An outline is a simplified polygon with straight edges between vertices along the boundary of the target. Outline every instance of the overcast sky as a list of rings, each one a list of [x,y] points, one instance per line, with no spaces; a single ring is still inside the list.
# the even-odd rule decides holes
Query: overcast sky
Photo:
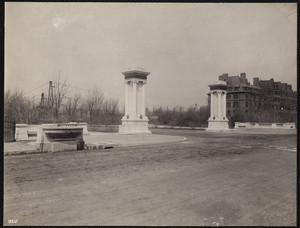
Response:
[[[207,103],[208,84],[218,79],[218,76],[224,73],[235,75],[245,72],[250,83],[255,76],[265,80],[272,78],[292,84],[294,91],[297,86],[297,7],[296,3],[281,4],[281,3],[250,4],[234,3],[229,4],[219,3],[199,4],[181,3],[25,3],[5,2],[5,90],[19,88],[26,96],[39,98],[41,92],[48,93],[47,81],[56,79],[60,71],[61,77],[67,78],[67,82],[70,86],[70,94],[75,92],[83,94],[95,85],[109,97],[119,99],[120,106],[124,106],[124,77],[121,73],[131,67],[142,67],[151,72],[146,87],[146,105],[150,108],[161,105],[171,107],[178,105],[187,107],[195,104],[202,105]]]

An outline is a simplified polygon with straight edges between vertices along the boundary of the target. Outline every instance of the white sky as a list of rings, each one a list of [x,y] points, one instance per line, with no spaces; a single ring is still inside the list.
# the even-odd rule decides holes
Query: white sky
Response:
[[[121,73],[131,67],[142,67],[151,72],[146,87],[146,105],[150,108],[161,105],[171,107],[178,105],[187,107],[195,104],[202,105],[207,102],[208,85],[224,72],[235,76],[245,71],[251,84],[254,76],[266,80],[271,78],[292,84],[294,91],[297,87],[297,3],[291,3],[233,3],[229,4],[219,3],[71,3],[23,3],[5,2],[5,90],[18,88],[28,96],[40,97],[40,93],[48,91],[47,82],[56,78],[60,71],[61,77],[66,77],[72,93],[82,93],[95,85],[109,97],[119,99],[120,106],[124,106],[124,79]]]

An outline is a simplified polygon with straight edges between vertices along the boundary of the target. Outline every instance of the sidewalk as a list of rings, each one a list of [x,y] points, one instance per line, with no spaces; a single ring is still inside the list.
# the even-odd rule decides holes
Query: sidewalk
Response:
[[[83,138],[85,142],[85,149],[103,149],[117,147],[121,147],[148,144],[167,143],[183,141],[187,138],[179,136],[159,135],[154,134],[136,135],[129,135],[114,133],[88,132],[90,133],[84,136]],[[36,149],[34,145],[35,141],[23,141],[21,142],[10,142],[4,143],[4,155],[24,154],[31,153],[39,153],[39,149]]]

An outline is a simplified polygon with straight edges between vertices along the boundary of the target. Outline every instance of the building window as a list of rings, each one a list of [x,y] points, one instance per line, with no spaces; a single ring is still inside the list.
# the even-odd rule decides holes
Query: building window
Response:
[[[239,87],[234,87],[234,90],[239,90]]]
[[[238,94],[236,94],[232,97],[235,99],[238,99]]]
[[[246,94],[245,97],[248,98],[248,94]]]
[[[245,107],[248,107],[248,102],[245,102]]]
[[[227,96],[227,99],[230,99],[230,94],[227,94],[226,98]]]
[[[227,108],[229,108],[231,107],[231,103],[229,102],[227,102],[227,106],[226,104]]]
[[[248,110],[245,110],[246,113],[248,113]]]
[[[238,108],[239,104],[238,106],[238,102],[234,102],[233,105],[234,108]]]
[[[226,115],[229,116],[230,116],[230,111],[227,111]]]

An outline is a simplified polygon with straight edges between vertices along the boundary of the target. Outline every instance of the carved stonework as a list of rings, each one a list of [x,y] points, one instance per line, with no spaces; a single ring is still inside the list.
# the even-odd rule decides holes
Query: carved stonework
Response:
[[[148,129],[148,119],[145,113],[145,86],[147,77],[150,73],[145,71],[137,70],[130,70],[122,73],[125,77],[125,114],[122,120],[122,124],[119,128],[119,133],[152,133]]]

